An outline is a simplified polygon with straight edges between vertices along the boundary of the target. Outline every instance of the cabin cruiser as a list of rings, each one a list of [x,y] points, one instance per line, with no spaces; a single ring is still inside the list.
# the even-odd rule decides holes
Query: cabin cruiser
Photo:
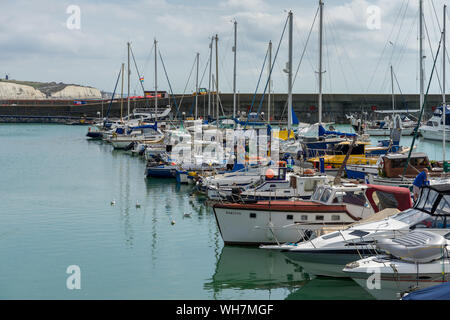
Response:
[[[422,188],[421,193],[413,208],[406,209],[410,204],[409,191],[404,188],[378,186],[379,191],[376,191],[377,198],[381,200],[381,205],[385,208],[387,202],[392,202],[391,206],[403,211],[383,219],[355,225],[346,229],[326,234],[311,240],[285,247],[284,253],[291,259],[296,261],[309,272],[319,275],[338,277],[347,277],[348,275],[342,272],[342,268],[348,263],[375,254],[375,244],[382,239],[394,239],[400,236],[408,234],[411,230],[423,230],[432,231],[438,234],[445,235],[450,232],[446,224],[446,215],[450,215],[450,188],[448,184],[433,186],[426,186]],[[394,193],[394,197],[389,195]]]
[[[145,124],[134,127],[119,127],[112,133],[111,137],[107,138],[107,141],[112,144],[115,149],[124,149],[136,142],[144,142],[150,144],[154,144],[162,142],[164,138],[164,134],[157,128],[157,122],[153,125]]]
[[[447,105],[445,108],[445,126],[443,122],[443,106],[436,108],[432,117],[427,121],[425,125],[422,125],[419,129],[420,134],[422,135],[424,139],[443,141],[444,130],[445,132],[445,140],[450,142],[450,107]]]
[[[219,194],[222,196],[221,199],[240,202],[241,201],[274,200],[288,200],[292,198],[308,200],[311,197],[316,187],[330,183],[335,178],[322,174],[314,174],[313,169],[311,174],[309,171],[308,174],[290,173],[286,173],[286,180],[274,180],[267,177],[260,183],[248,189],[233,194],[233,189],[228,191],[224,194],[222,190],[219,190]]]
[[[438,162],[431,162],[426,153],[411,153],[409,164],[405,173],[405,167],[408,160],[408,154],[388,154],[380,157],[375,165],[347,165],[345,169],[348,178],[353,179],[361,179],[369,183],[374,184],[405,187],[411,188],[414,180],[418,173],[422,171],[426,168],[430,168],[429,173],[432,185],[434,180],[442,175],[443,171],[443,164]]]
[[[378,299],[398,299],[404,293],[413,290],[426,288],[450,280],[450,256],[447,248],[450,244],[449,235],[443,236],[433,232],[420,230],[415,230],[406,235],[393,239],[381,239],[376,244],[376,249],[383,253],[359,260],[347,264],[342,271],[350,277],[373,296]]]
[[[238,194],[240,195],[247,190],[253,190],[257,188],[262,191],[273,191],[280,188],[288,188],[290,183],[289,180],[290,175],[287,171],[286,165],[281,167],[256,167],[256,169],[249,172],[240,170],[229,173],[225,173],[221,176],[208,177],[204,184],[208,198],[212,200],[223,200],[228,198],[229,196]]]
[[[377,186],[349,183],[343,183],[339,185],[329,185],[319,186],[315,191],[310,201],[291,200],[259,201],[252,203],[217,203],[213,205],[214,214],[222,237],[225,244],[244,244],[248,245],[271,244],[278,244],[288,242],[295,242],[303,240],[306,232],[312,233],[318,232],[325,227],[332,226],[346,226],[372,215],[379,210],[373,197]]]

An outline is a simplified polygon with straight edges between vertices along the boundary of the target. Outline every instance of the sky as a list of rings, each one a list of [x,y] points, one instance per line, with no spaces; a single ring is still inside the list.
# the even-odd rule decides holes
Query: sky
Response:
[[[196,69],[194,64],[196,53],[200,53],[199,66],[200,87],[208,87],[209,44],[213,35],[218,34],[219,80],[219,92],[233,92],[233,22],[237,21],[237,91],[244,93],[262,92],[267,82],[267,64],[261,73],[269,41],[273,42],[274,67],[272,73],[274,92],[287,93],[287,74],[283,72],[288,60],[288,33],[280,40],[289,10],[293,11],[293,70],[299,70],[293,88],[294,93],[318,93],[319,34],[317,17],[318,0],[159,0],[75,0],[71,1],[41,0],[3,0],[0,16],[0,78],[8,74],[11,79],[48,82],[52,81],[92,86],[112,93],[122,63],[127,63],[127,42],[130,42],[140,74],[136,72],[133,61],[131,71],[131,94],[141,94],[139,75],[143,76],[145,90],[154,90],[154,52],[153,42],[155,38],[174,93],[192,93],[195,89]],[[419,43],[418,38],[419,0],[324,0],[323,93],[391,93],[390,65],[394,71],[394,92],[399,93],[419,93]],[[425,69],[425,88],[428,83],[440,37],[445,0],[424,0],[424,17],[426,33],[424,41]],[[439,56],[430,89],[432,93],[441,93],[442,57]],[[169,91],[169,85],[161,61],[158,56],[158,90]],[[79,9],[79,15],[74,15],[73,6]],[[213,74],[216,66],[213,57]],[[257,84],[262,73],[258,90]]]

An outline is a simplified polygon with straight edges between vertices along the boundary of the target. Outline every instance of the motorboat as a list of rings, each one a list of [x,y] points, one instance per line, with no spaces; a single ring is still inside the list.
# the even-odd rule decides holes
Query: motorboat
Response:
[[[429,230],[441,235],[445,235],[450,232],[445,223],[445,215],[450,215],[450,184],[444,184],[433,186],[426,186],[422,188],[420,196],[412,209],[408,190],[404,188],[377,186],[376,196],[380,201],[379,208],[393,207],[403,211],[393,215],[388,213],[385,217],[373,215],[377,220],[357,224],[344,229],[329,233],[302,243],[286,244],[283,252],[291,259],[296,261],[309,272],[318,275],[338,277],[345,277],[349,276],[341,271],[347,263],[376,254],[375,245],[378,241],[385,239],[394,239],[400,236],[408,234],[411,230]]]
[[[450,106],[446,105],[445,108],[445,126],[443,122],[444,109],[443,106],[436,108],[432,116],[424,125],[420,126],[419,131],[423,138],[430,140],[443,141],[444,135],[445,130],[445,141],[450,141]]]
[[[287,242],[297,242],[303,240],[306,233],[318,232],[325,227],[334,226],[347,226],[380,211],[374,196],[377,186],[352,183],[343,183],[338,185],[324,185],[317,188],[309,201],[293,200],[259,201],[252,203],[236,203],[226,202],[213,204],[213,209],[222,238],[225,244],[244,244],[249,245],[272,244],[279,244]]]
[[[379,240],[376,244],[376,249],[383,253],[366,258],[361,259],[347,264],[343,270],[350,277],[363,288],[367,290],[371,295],[378,299],[398,299],[404,293],[413,290],[421,289],[436,285],[436,284],[450,281],[450,257],[447,249],[450,244],[450,241],[446,237],[433,232],[421,230],[415,230],[406,235],[393,239],[385,239]]]

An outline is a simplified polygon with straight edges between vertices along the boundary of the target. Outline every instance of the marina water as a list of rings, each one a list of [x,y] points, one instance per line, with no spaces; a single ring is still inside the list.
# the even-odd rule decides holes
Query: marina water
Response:
[[[314,278],[304,273],[301,267],[288,260],[280,253],[245,247],[224,247],[212,211],[204,205],[202,199],[190,195],[191,186],[178,186],[174,180],[144,179],[145,162],[120,151],[113,151],[110,145],[85,139],[86,127],[76,126],[28,124],[0,125],[1,165],[0,204],[0,256],[3,262],[0,266],[0,299],[371,299],[370,295],[351,280]],[[419,140],[417,151],[426,152],[432,160],[442,160],[442,145],[437,142]],[[79,266],[81,271],[81,289],[69,290],[66,285],[69,275],[66,271],[70,265]],[[410,137],[402,137],[402,145],[410,145]]]

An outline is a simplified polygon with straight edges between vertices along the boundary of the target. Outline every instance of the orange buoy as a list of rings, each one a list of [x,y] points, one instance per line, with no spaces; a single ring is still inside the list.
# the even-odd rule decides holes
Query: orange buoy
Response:
[[[266,178],[271,179],[275,176],[275,174],[273,170],[271,169],[267,169],[265,174],[266,176]]]

